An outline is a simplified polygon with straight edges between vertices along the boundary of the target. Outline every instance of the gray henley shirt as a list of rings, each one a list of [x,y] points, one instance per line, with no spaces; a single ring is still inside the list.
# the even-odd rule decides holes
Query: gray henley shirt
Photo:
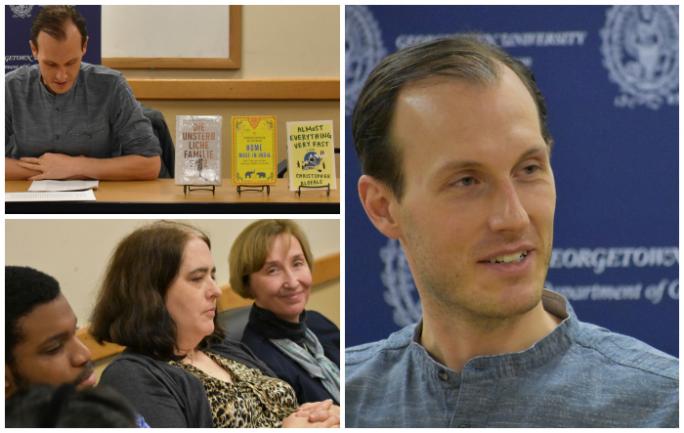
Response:
[[[67,93],[53,96],[42,83],[38,65],[24,66],[5,75],[5,109],[6,132],[5,156],[17,159],[25,156],[36,157],[48,152],[77,156],[104,158],[130,155],[150,156],[161,155],[161,147],[152,129],[151,123],[143,114],[142,109],[121,73],[102,66],[82,63],[77,81]]]

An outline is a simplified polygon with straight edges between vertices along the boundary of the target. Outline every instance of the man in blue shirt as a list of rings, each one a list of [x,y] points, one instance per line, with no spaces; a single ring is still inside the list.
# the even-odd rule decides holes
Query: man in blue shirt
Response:
[[[46,6],[39,12],[32,26],[30,46],[37,65],[22,67],[6,75],[5,82],[5,171],[6,179],[59,179],[86,178],[106,180],[141,180],[158,178],[161,165],[161,148],[150,123],[143,113],[124,77],[120,73],[104,67],[82,63],[88,41],[85,20],[72,6]]]
[[[401,50],[385,58],[371,73],[361,93],[352,120],[353,137],[364,173],[358,181],[358,193],[369,219],[382,234],[400,241],[421,299],[423,321],[392,334],[388,339],[351,348],[346,351],[346,427],[633,427],[678,425],[678,360],[639,341],[578,320],[564,297],[543,288],[551,253],[556,193],[550,158],[552,139],[547,127],[545,102],[529,70],[504,52],[470,37],[435,40]]]

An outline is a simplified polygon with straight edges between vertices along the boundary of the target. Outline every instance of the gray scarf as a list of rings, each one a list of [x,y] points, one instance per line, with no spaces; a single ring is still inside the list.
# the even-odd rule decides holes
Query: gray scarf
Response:
[[[336,401],[340,401],[339,394],[340,385],[339,380],[339,367],[325,356],[323,348],[315,334],[307,328],[304,335],[304,348],[290,339],[269,339],[275,346],[286,355],[293,360],[309,373],[311,377],[321,380],[322,384],[329,394],[333,396]]]

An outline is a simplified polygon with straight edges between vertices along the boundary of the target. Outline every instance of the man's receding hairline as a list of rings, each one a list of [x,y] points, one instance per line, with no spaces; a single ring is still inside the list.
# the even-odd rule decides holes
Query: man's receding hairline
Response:
[[[434,74],[407,82],[397,89],[394,106],[390,118],[389,125],[385,139],[390,148],[392,153],[395,158],[399,158],[400,175],[401,185],[400,194],[393,192],[398,201],[401,201],[404,190],[405,175],[403,149],[399,144],[394,130],[398,106],[404,92],[417,88],[427,88],[437,86],[451,82],[459,82],[485,89],[494,86],[502,81],[504,68],[509,68],[527,91],[527,88],[516,72],[499,60],[491,58],[495,68],[491,68],[492,74],[491,78],[483,76],[458,76],[440,73]]]
[[[51,38],[61,42],[65,41],[68,37],[69,24],[75,29],[79,39],[81,48],[85,45],[89,38],[87,34],[85,37],[85,41],[83,41],[83,36],[80,31],[77,25],[71,17],[68,17],[62,24],[61,28],[62,32],[58,32],[58,33],[54,35],[49,32],[47,32],[45,28],[41,28],[35,38],[36,49],[39,47],[38,40],[41,34],[44,34]]]

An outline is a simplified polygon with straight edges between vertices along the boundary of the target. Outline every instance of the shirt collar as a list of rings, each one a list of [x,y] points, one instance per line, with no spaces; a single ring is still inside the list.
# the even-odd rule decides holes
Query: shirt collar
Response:
[[[563,320],[553,331],[529,348],[519,352],[475,357],[466,364],[461,372],[454,371],[434,359],[419,342],[422,329],[422,320],[415,327],[409,349],[414,357],[420,359],[426,370],[426,374],[444,381],[454,381],[459,382],[462,375],[471,375],[476,374],[484,378],[493,378],[513,377],[525,371],[543,365],[560,354],[564,353],[570,346],[577,332],[578,320],[571,306],[563,296],[556,292],[546,289],[542,292],[542,302],[544,310]]]

